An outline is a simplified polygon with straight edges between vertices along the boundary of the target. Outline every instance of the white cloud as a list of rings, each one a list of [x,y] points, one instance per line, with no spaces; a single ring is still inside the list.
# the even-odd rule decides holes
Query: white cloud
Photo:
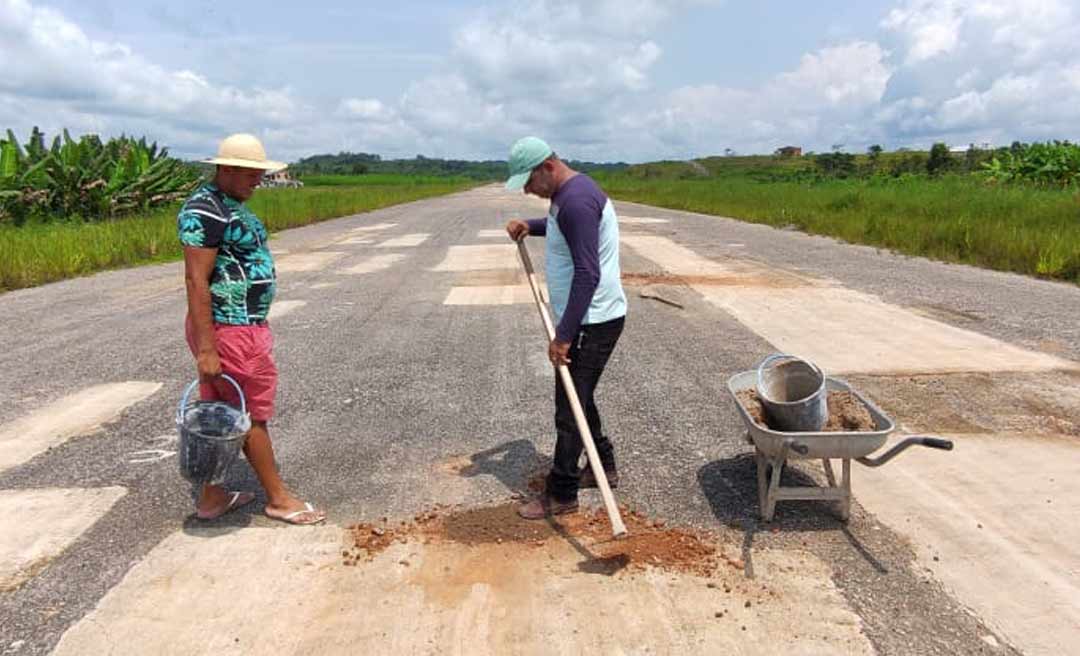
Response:
[[[655,125],[662,126],[664,142],[676,146],[678,156],[716,154],[729,147],[741,152],[769,152],[784,144],[800,144],[819,149],[821,145],[868,139],[869,124],[861,128],[858,120],[879,103],[890,75],[890,68],[885,64],[886,53],[875,43],[858,41],[830,47],[804,55],[797,69],[777,75],[756,88],[740,89],[709,85],[689,86],[677,90],[664,99],[664,107],[654,115]]]
[[[1080,16],[1074,3],[1063,0],[906,0],[882,22],[887,37],[896,41],[898,49],[906,53],[887,90],[882,108],[876,113],[883,133],[925,145],[934,139],[962,143],[971,140],[1006,143],[1014,139],[1027,140],[1076,137],[1080,89],[1072,80],[1080,64]]]
[[[905,34],[908,49],[906,63],[912,65],[929,60],[940,55],[946,55],[954,51],[960,41],[959,32],[962,20],[957,14],[955,3],[950,0],[913,0],[904,7],[893,9],[883,22],[883,26]]]
[[[337,115],[349,119],[357,119],[384,122],[395,119],[396,113],[377,99],[369,99],[349,98],[340,102]]]
[[[399,97],[375,97],[359,83],[327,101],[316,101],[288,87],[267,88],[223,83],[212,71],[163,67],[125,44],[92,38],[64,15],[24,0],[0,0],[0,123],[26,130],[35,122],[52,134],[64,126],[79,132],[148,134],[190,157],[206,155],[224,133],[243,130],[260,134],[274,158],[293,159],[319,151],[360,150],[392,156],[501,157],[514,138],[531,133],[548,138],[559,151],[573,158],[641,160],[714,154],[729,147],[741,152],[769,152],[780,145],[795,144],[819,151],[839,142],[854,150],[874,142],[894,146],[1046,138],[1075,138],[1080,105],[1080,10],[1073,0],[899,0],[881,19],[878,31],[843,39],[793,58],[786,69],[739,88],[708,78],[671,90],[655,77],[665,50],[661,28],[676,16],[711,0],[521,0],[478,11],[453,30],[445,58],[431,57],[430,73],[407,83]]]

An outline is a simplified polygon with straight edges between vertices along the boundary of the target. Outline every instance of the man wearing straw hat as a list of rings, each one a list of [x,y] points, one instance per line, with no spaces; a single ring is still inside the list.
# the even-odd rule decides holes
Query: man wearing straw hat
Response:
[[[554,339],[549,343],[548,356],[553,365],[567,364],[610,486],[618,486],[613,447],[602,431],[601,420],[593,397],[599,380],[623,330],[627,303],[621,284],[618,223],[612,203],[592,179],[569,168],[542,139],[527,136],[515,143],[510,152],[508,190],[520,190],[551,200],[548,217],[526,221],[510,220],[505,228],[515,242],[528,235],[545,236],[545,265],[549,298],[557,323]],[[518,513],[528,520],[577,511],[579,487],[597,487],[595,476],[589,468],[578,469],[583,445],[566,392],[557,379],[555,396],[557,437],[553,465],[547,477],[543,494],[520,507]]]
[[[233,134],[221,142],[217,157],[204,161],[217,166],[213,180],[200,186],[187,200],[178,214],[178,230],[184,253],[188,309],[185,330],[189,346],[196,359],[203,398],[237,402],[235,391],[220,378],[223,372],[234,378],[242,389],[253,424],[243,449],[267,494],[266,515],[293,524],[314,524],[323,521],[326,514],[288,492],[277,470],[267,424],[272,415],[278,375],[272,356],[272,337],[267,321],[276,286],[276,274],[265,227],[244,202],[250,198],[266,171],[284,169],[285,164],[268,160],[261,142],[251,134]],[[214,485],[203,485],[198,498],[196,517],[210,521],[255,499],[251,492],[229,491]]]

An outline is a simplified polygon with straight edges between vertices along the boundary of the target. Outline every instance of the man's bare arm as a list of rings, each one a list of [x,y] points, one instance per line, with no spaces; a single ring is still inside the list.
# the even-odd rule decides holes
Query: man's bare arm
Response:
[[[221,375],[221,367],[216,345],[211,305],[210,281],[218,249],[210,248],[184,247],[185,277],[188,305],[188,313],[192,321],[198,369],[200,380],[206,382]]]

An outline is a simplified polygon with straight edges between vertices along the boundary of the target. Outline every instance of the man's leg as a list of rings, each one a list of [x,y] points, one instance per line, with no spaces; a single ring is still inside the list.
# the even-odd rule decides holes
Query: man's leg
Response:
[[[584,409],[591,433],[600,459],[606,471],[611,471],[615,470],[614,448],[611,442],[603,432],[601,418],[594,398],[590,398],[588,404]],[[594,396],[595,398],[595,386],[594,388]]]
[[[555,398],[556,411],[555,415],[556,439],[552,468],[546,480],[545,491],[559,502],[569,502],[577,499],[579,471],[578,463],[584,446],[561,378],[557,376]],[[571,374],[579,399],[585,398],[588,391],[582,370],[571,366]],[[572,347],[569,355],[572,366],[579,360]]]
[[[571,362],[569,366],[576,391],[602,462],[614,464],[613,447],[602,431],[602,426],[594,398],[595,390],[622,331],[623,319],[612,322],[582,327],[583,336],[572,344],[569,355]],[[557,438],[553,466],[547,481],[547,492],[559,501],[569,501],[577,498],[580,472],[578,464],[584,446],[566,394],[559,378],[556,391],[556,424]]]

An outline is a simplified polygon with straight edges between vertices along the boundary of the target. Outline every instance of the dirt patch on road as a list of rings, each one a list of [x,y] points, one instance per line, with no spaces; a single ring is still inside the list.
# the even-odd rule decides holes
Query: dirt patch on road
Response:
[[[829,391],[827,401],[829,416],[826,426],[822,430],[828,432],[863,432],[876,430],[876,425],[868,409],[852,392]],[[776,430],[769,420],[757,391],[752,389],[738,391],[737,397],[754,422],[762,426]]]
[[[729,275],[678,275],[667,273],[623,273],[621,278],[624,285],[631,286],[663,285],[684,286],[729,286],[752,287],[789,288],[808,286],[808,282],[804,279],[780,273],[775,274],[749,273],[736,272]]]
[[[1046,372],[1037,374],[1002,373],[988,374],[949,374],[906,376],[853,376],[848,380],[898,422],[904,423],[907,431],[950,434],[999,433],[1021,433],[1031,435],[1059,435],[1080,437],[1080,386],[1076,386],[1076,377],[1068,372]],[[874,430],[875,426],[866,408],[851,393],[831,391],[828,400],[830,419],[825,431]],[[763,407],[754,389],[740,391],[736,396],[758,425],[769,426]]]
[[[454,543],[468,546],[503,545],[512,550],[542,547],[552,540],[568,541],[588,557],[581,565],[582,571],[612,575],[623,570],[633,571],[653,568],[708,577],[722,565],[741,570],[744,563],[723,553],[716,535],[682,528],[668,528],[664,520],[650,519],[630,509],[621,511],[629,533],[625,539],[613,540],[606,513],[600,509],[582,511],[541,521],[524,520],[517,515],[515,503],[464,510],[454,510],[442,507],[416,515],[412,522],[401,522],[395,526],[386,520],[376,524],[362,523],[348,527],[349,542],[342,552],[343,562],[350,567],[372,559],[393,544],[417,541],[425,543]]]
[[[1043,372],[1030,374],[1013,373],[854,377],[849,380],[910,431],[938,433],[1020,433],[1030,435],[1059,435],[1080,437],[1080,389],[1075,376],[1067,372]]]

